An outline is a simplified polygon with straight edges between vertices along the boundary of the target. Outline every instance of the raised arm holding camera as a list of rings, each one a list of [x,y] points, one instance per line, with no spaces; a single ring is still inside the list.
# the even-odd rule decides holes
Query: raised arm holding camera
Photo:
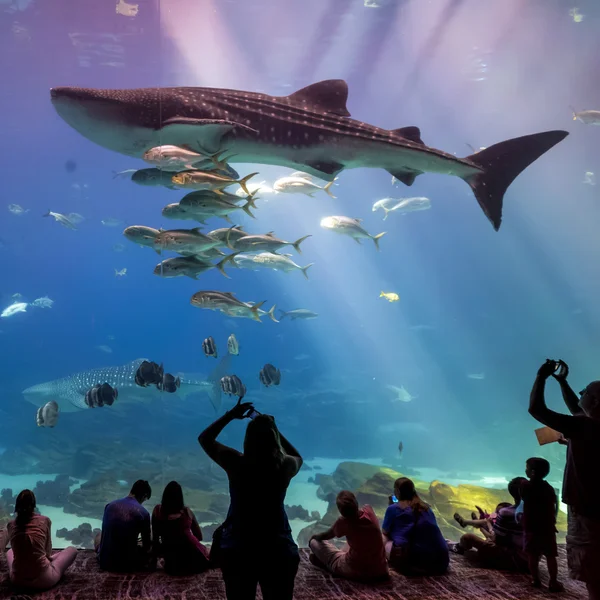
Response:
[[[590,600],[600,600],[600,508],[600,381],[592,381],[581,391],[579,401],[567,381],[569,369],[565,362],[548,359],[539,369],[530,396],[529,413],[541,423],[561,433],[568,441],[567,456],[562,495],[563,502],[568,505],[567,556],[571,578],[586,582]],[[545,399],[545,386],[547,379],[552,376],[559,382],[563,396],[571,415],[561,414],[548,408]]]

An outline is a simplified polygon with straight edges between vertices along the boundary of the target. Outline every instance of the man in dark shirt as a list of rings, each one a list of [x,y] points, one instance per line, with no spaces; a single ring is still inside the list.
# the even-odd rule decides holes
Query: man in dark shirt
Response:
[[[568,441],[567,458],[563,487],[563,502],[568,505],[567,555],[571,577],[586,582],[590,600],[600,600],[600,406],[600,381],[591,382],[580,394],[579,400],[566,380],[569,367],[562,361],[547,360],[539,369],[530,397],[529,413],[543,424],[563,434]],[[564,400],[572,415],[565,415],[553,411],[546,406],[544,395],[546,381],[551,375],[559,382]]]
[[[103,517],[101,538],[97,542],[97,552],[101,569],[124,572],[140,570],[148,567],[149,558],[151,549],[150,516],[142,504],[151,497],[151,489],[149,483],[144,480],[138,480],[133,485],[129,495],[124,498],[113,501],[106,505]],[[140,536],[142,544],[138,543]]]

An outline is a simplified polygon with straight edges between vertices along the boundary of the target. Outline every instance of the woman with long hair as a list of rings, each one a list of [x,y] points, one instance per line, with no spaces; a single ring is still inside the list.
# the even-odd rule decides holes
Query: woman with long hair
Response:
[[[161,503],[155,507],[152,516],[152,524],[153,546],[157,556],[163,556],[165,571],[170,574],[175,575],[198,573],[205,571],[209,566],[208,551],[202,543],[202,533],[193,511],[185,505],[181,486],[177,481],[171,481],[164,489]]]
[[[449,563],[449,553],[447,544],[437,524],[433,511],[418,495],[412,480],[402,476],[394,482],[394,493],[397,503],[390,498],[390,504],[387,508],[382,527],[385,542],[386,554],[391,566],[400,571],[409,574],[425,574],[432,575],[445,573]]]
[[[226,471],[229,480],[230,506],[220,537],[219,559],[226,587],[228,600],[254,600],[259,583],[265,600],[292,600],[295,578],[299,563],[298,549],[293,539],[284,506],[285,495],[291,479],[297,474],[302,464],[302,459],[298,452],[279,431],[272,416],[257,414],[251,403],[239,403],[200,434],[199,442],[207,454]],[[242,453],[217,441],[218,435],[232,420],[252,417],[246,429]]]
[[[25,489],[16,497],[15,508],[16,518],[7,524],[8,538],[11,548],[6,555],[11,582],[17,586],[41,590],[49,589],[58,583],[68,568],[75,561],[77,550],[73,547],[69,547],[58,553],[52,555],[51,522],[49,518],[36,513],[36,499],[34,494],[31,490]]]

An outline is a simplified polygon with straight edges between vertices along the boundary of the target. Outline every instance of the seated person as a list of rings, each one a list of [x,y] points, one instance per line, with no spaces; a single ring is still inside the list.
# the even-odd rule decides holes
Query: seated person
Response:
[[[391,566],[400,571],[409,574],[444,574],[449,564],[448,546],[438,526],[433,512],[429,506],[419,498],[412,480],[403,477],[396,480],[394,486],[394,493],[397,498],[397,502],[393,502],[390,496],[391,505],[387,508],[382,528],[385,540],[385,551]]]
[[[491,521],[492,531],[490,535],[483,538],[473,533],[462,534],[459,543],[448,543],[450,551],[461,554],[467,550],[474,549],[478,551],[478,557],[488,568],[512,568],[516,567],[520,570],[526,569],[526,560],[522,551],[523,541],[523,533],[522,526],[516,521],[515,513],[521,501],[521,494],[520,490],[522,483],[527,480],[522,477],[516,477],[508,483],[508,490],[514,500],[514,504],[503,507],[497,506],[497,517]]]
[[[155,507],[152,516],[153,549],[156,555],[164,557],[164,566],[166,572],[173,575],[199,573],[206,570],[209,566],[209,557],[207,548],[201,543],[202,533],[194,513],[184,503],[182,488],[176,481],[171,481],[164,489],[161,503]]]
[[[490,514],[487,513],[477,506],[479,513],[478,517],[474,511],[471,515],[473,519],[465,519],[458,513],[454,513],[454,518],[463,528],[470,526],[480,530],[486,539],[492,539],[494,534],[493,528],[493,524],[498,517],[500,510],[511,506],[511,504],[507,502],[501,502],[496,507],[494,513]]]
[[[7,528],[8,538],[11,548],[6,555],[10,579],[17,586],[39,590],[46,590],[57,584],[76,557],[78,551],[73,547],[69,547],[62,551],[52,555],[51,522],[49,518],[35,513],[36,501],[34,493],[27,489],[20,492],[15,503],[16,518],[8,523]]]
[[[389,574],[379,522],[371,506],[366,505],[360,508],[354,494],[349,491],[342,491],[337,495],[336,504],[341,516],[336,521],[331,528],[324,532],[313,536],[309,542],[309,548],[313,553],[310,557],[311,561],[318,566],[322,566],[332,573],[348,579],[359,580],[369,580],[387,578]],[[327,541],[336,537],[347,537],[348,548],[343,550],[337,548],[331,543]]]
[[[151,489],[149,483],[144,480],[137,480],[133,485],[128,496],[111,502],[105,506],[102,524],[102,532],[97,538],[95,543],[101,570],[128,572],[147,569],[150,565],[151,538],[150,529],[150,514],[141,504],[151,498]],[[138,542],[141,536],[141,547]]]

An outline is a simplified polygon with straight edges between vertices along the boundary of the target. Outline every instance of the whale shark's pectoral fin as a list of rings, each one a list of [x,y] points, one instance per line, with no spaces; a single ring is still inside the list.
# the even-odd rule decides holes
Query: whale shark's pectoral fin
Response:
[[[305,170],[312,170],[317,177],[326,181],[332,181],[338,173],[344,169],[344,165],[339,163],[319,160],[312,162],[309,161],[305,163]]]
[[[176,117],[164,121],[160,129],[172,139],[181,139],[183,143],[197,151],[213,153],[219,152],[222,148],[222,140],[228,134],[234,131],[242,131],[247,134],[249,133],[257,136],[259,132],[255,129],[246,125],[232,121],[209,119],[197,119],[182,117]]]

